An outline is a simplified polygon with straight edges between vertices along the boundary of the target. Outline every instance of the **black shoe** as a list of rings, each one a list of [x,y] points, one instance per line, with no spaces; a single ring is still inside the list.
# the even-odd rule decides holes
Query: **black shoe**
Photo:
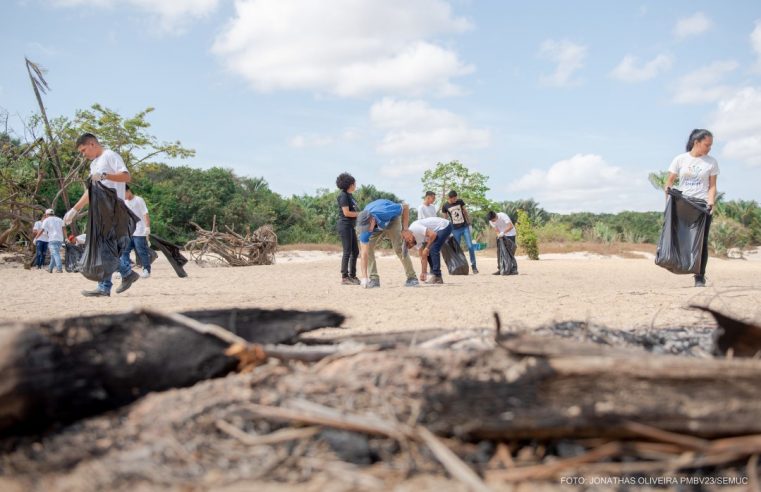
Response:
[[[695,282],[694,286],[697,287],[704,287],[706,286],[705,277],[703,276],[696,275],[695,278]]]
[[[493,275],[501,275],[501,272],[499,271],[497,271],[492,274]]]
[[[475,265],[471,267],[471,270],[472,274],[477,274],[479,273],[477,268]]]
[[[89,291],[85,290],[81,291],[81,295],[88,297],[109,297],[111,293],[98,289],[94,289],[96,290]]]
[[[116,293],[118,294],[122,293],[131,287],[132,284],[137,281],[140,277],[138,273],[131,271],[127,277],[122,279],[120,286],[116,289]]]

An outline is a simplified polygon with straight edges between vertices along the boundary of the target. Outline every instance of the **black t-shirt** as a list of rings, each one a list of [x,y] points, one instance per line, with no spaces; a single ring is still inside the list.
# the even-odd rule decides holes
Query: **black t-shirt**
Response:
[[[467,226],[467,223],[465,219],[464,209],[465,205],[464,201],[462,199],[458,199],[454,204],[447,202],[442,206],[442,211],[448,214],[451,221],[454,229],[459,229]]]
[[[339,211],[339,222],[348,223],[354,224],[356,221],[356,217],[345,217],[343,211],[343,207],[348,207],[349,211],[353,212],[358,210],[357,202],[356,202],[351,194],[344,191],[341,191],[337,198],[338,205]]]

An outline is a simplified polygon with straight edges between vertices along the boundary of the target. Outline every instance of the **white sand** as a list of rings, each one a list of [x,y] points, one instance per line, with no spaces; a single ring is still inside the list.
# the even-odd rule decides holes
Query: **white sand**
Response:
[[[706,315],[688,308],[690,304],[708,305],[742,318],[761,320],[761,255],[753,255],[754,260],[726,260],[711,258],[708,267],[708,288],[693,288],[692,276],[676,276],[656,266],[648,259],[622,259],[582,254],[546,255],[538,262],[519,257],[520,275],[507,277],[490,275],[496,268],[496,258],[479,251],[480,275],[471,276],[444,276],[445,285],[405,288],[403,270],[396,256],[381,256],[379,262],[382,287],[374,290],[340,285],[339,254],[312,252],[281,253],[277,265],[239,268],[201,268],[192,263],[186,266],[189,278],[179,279],[162,256],[155,264],[152,278],[139,280],[128,292],[108,298],[84,298],[79,291],[96,286],[79,274],[49,274],[45,271],[25,270],[18,264],[0,265],[0,285],[3,293],[0,314],[1,321],[32,320],[120,311],[143,307],[172,311],[228,307],[253,307],[307,309],[333,309],[348,315],[345,326],[355,332],[441,327],[452,328],[493,326],[493,312],[498,312],[506,325],[529,327],[560,320],[586,320],[621,328],[667,327],[712,323]],[[412,260],[419,272],[418,258]]]

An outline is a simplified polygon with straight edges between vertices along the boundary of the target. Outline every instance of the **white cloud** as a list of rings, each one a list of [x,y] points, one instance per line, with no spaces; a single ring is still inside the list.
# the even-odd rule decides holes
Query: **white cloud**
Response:
[[[722,150],[722,156],[742,161],[751,166],[761,165],[761,87],[743,87],[730,96],[720,101],[710,127],[714,132],[717,142],[725,142]]]
[[[652,79],[661,73],[671,68],[673,62],[671,56],[664,54],[660,54],[653,59],[638,67],[638,58],[631,55],[626,55],[618,65],[611,72],[611,77],[627,82],[640,82]]]
[[[264,91],[283,89],[316,91],[350,97],[377,93],[415,95],[426,93],[448,95],[459,91],[450,79],[472,72],[474,68],[463,63],[455,52],[437,43],[434,38],[441,35],[462,32],[470,28],[470,22],[454,15],[449,4],[441,0],[421,0],[414,2],[403,0],[335,0],[329,4],[294,0],[235,0],[236,15],[214,42],[212,51],[221,58],[228,69],[242,76],[257,90]]]
[[[752,47],[755,52],[757,56],[756,71],[761,72],[761,20],[757,20],[755,23],[755,27],[750,36],[751,42]]]
[[[608,164],[599,154],[577,154],[567,159],[556,162],[546,170],[534,169],[510,184],[508,189],[510,193],[537,199],[544,208],[555,212],[566,213],[576,211],[611,212],[615,211],[653,208],[644,178],[631,175],[622,168]]]
[[[335,141],[332,137],[323,135],[297,135],[290,138],[288,142],[288,146],[295,148],[304,148],[323,147],[331,144]]]
[[[540,56],[557,64],[555,71],[549,75],[545,75],[541,77],[541,82],[546,85],[560,87],[578,84],[578,81],[572,79],[574,73],[583,67],[587,52],[587,47],[583,45],[577,44],[566,40],[560,41],[549,39],[543,42],[540,47]]]
[[[720,83],[726,75],[736,70],[740,66],[735,60],[727,60],[725,61],[718,61],[700,69],[691,72],[685,75],[678,80],[674,93],[674,102],[682,104],[701,104],[717,101],[729,95],[734,91],[733,87]]]
[[[201,18],[216,10],[220,0],[52,0],[53,4],[62,7],[79,7],[112,8],[122,6],[134,8],[154,18],[162,30],[169,31],[179,31],[189,20]]]
[[[701,34],[709,30],[713,25],[712,20],[702,12],[697,12],[691,16],[678,20],[674,28],[674,34],[677,38],[682,39],[692,36]]]
[[[391,159],[389,164],[383,168],[382,175],[394,177],[419,172],[433,165],[439,161],[443,162],[455,159],[462,159],[463,153],[469,150],[484,148],[489,145],[491,137],[489,130],[472,128],[460,117],[449,111],[430,107],[426,102],[418,100],[398,100],[391,98],[385,98],[371,106],[370,117],[375,127],[386,132],[376,149],[378,153]]]

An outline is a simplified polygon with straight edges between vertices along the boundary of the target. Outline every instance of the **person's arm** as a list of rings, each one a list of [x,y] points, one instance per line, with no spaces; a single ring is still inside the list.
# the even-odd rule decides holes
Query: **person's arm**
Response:
[[[710,208],[712,213],[716,198],[717,192],[717,175],[709,176],[709,184],[708,199],[707,203],[709,208]]]
[[[368,267],[369,247],[369,243],[365,243],[359,242],[360,256],[360,279],[365,287],[368,280]]]
[[[665,193],[668,193],[668,189],[670,189],[675,181],[678,175],[675,173],[670,172],[665,185],[664,189]]]
[[[408,230],[409,224],[409,206],[407,203],[403,203],[402,206],[403,207],[402,212],[402,230]]]
[[[427,247],[421,249],[420,253],[421,267],[421,272],[419,277],[420,281],[425,282],[427,278],[428,254],[429,252]]]
[[[100,178],[115,182],[131,183],[131,176],[129,172],[123,171],[125,172],[113,173],[115,174],[107,173],[103,173]]]
[[[462,210],[464,219],[466,224],[470,225],[471,223],[469,215],[464,204],[461,206]]]
[[[357,211],[350,211],[348,206],[342,206],[341,209],[345,217],[354,218],[358,216],[359,212]]]

